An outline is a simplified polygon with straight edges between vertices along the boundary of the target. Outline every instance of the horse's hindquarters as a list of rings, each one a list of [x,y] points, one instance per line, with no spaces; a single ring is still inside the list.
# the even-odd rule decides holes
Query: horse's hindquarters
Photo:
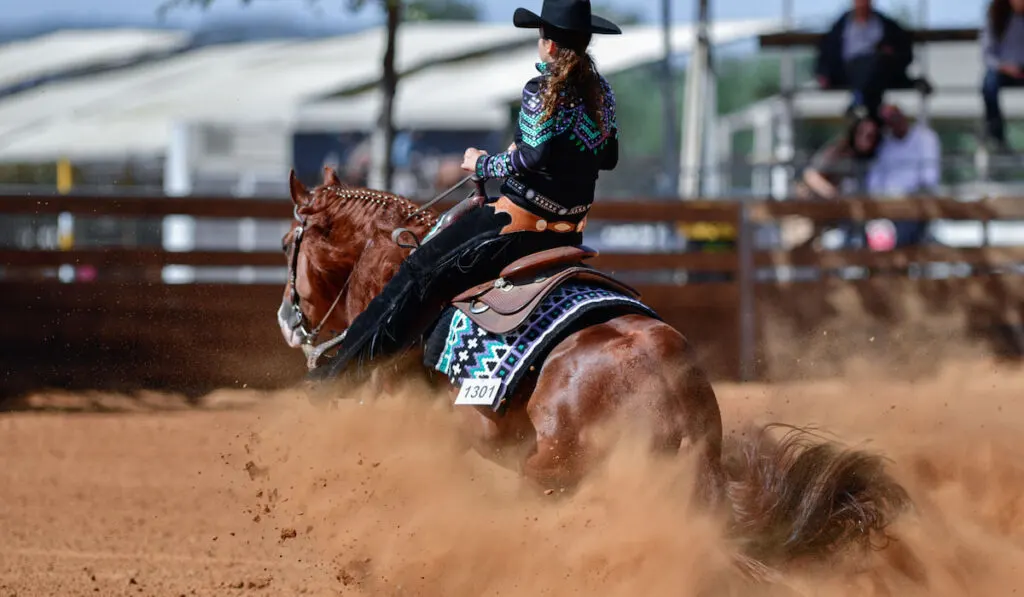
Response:
[[[536,450],[524,464],[524,471],[538,481],[563,486],[574,484],[607,449],[600,438],[625,429],[609,429],[609,425],[625,424],[630,430],[648,434],[653,448],[660,451],[678,451],[683,444],[701,446],[701,465],[714,473],[708,481],[717,484],[722,434],[721,416],[714,393],[703,371],[695,364],[685,339],[677,330],[659,320],[640,315],[625,315],[575,332],[556,345],[545,360],[534,389],[524,406],[536,433]],[[523,403],[517,397],[514,409]]]

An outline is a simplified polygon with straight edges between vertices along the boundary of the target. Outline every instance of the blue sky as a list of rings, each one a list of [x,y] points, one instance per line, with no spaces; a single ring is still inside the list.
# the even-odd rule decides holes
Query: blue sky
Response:
[[[155,12],[162,0],[0,0],[0,9],[6,26],[57,16],[112,19],[122,18],[156,20]],[[341,10],[346,0],[319,0],[311,6],[310,0],[257,0],[248,8],[243,8],[238,0],[217,0],[211,13],[227,15],[247,10],[284,17],[300,22],[329,22],[333,24],[367,24],[379,18],[375,10],[365,10],[362,14],[353,16]],[[927,0],[930,25],[979,25],[983,11],[980,0]],[[711,0],[713,17],[724,19],[781,17],[783,0]],[[849,0],[792,0],[798,18],[829,19],[850,5]],[[519,5],[538,10],[542,0],[479,0],[489,20],[510,20],[512,12]],[[658,15],[660,0],[603,0],[608,4],[633,9],[651,18]],[[692,20],[697,0],[672,0],[675,20],[681,22]],[[198,9],[176,10],[170,19],[176,23],[195,23],[205,17]],[[901,6],[911,7],[916,12],[920,0],[876,0],[877,5],[885,11]]]

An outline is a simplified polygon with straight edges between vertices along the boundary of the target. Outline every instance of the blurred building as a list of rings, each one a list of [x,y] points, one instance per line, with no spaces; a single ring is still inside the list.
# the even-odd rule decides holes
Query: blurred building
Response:
[[[293,166],[303,178],[316,177],[326,163],[359,175],[362,144],[376,123],[381,99],[375,85],[385,38],[382,27],[330,38],[235,43],[193,47],[183,35],[133,32],[101,42],[93,36],[73,40],[92,50],[73,52],[66,41],[48,37],[27,41],[38,65],[14,63],[26,50],[15,44],[0,46],[0,81],[9,81],[10,93],[0,98],[0,164],[46,164],[66,157],[75,165],[77,181],[90,187],[130,177],[133,187],[180,194],[279,195]],[[433,190],[446,158],[471,145],[500,151],[505,145],[524,81],[535,75],[535,32],[514,29],[506,24],[425,22],[403,24],[398,45],[397,67],[404,74],[396,106],[396,122],[400,132],[394,151],[400,191],[415,193]],[[612,74],[660,61],[663,52],[659,27],[640,26],[596,41],[592,50],[604,73]],[[722,44],[748,38],[775,27],[771,21],[716,22],[711,36]],[[693,27],[686,25],[673,29],[672,51],[684,56],[693,44]],[[17,88],[17,82],[46,76],[46,82]],[[0,183],[20,182],[0,173]]]

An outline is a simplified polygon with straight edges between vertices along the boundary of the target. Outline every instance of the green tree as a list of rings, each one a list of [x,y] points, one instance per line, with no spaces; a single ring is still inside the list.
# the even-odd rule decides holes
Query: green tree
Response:
[[[394,102],[398,87],[399,77],[395,64],[397,35],[402,20],[479,20],[478,7],[470,0],[343,0],[345,9],[357,11],[372,3],[376,3],[384,14],[386,27],[386,40],[382,63],[381,85],[383,101],[375,133],[373,162],[379,170],[371,175],[371,180],[382,189],[391,189],[394,170],[391,150],[395,138],[394,115]],[[208,7],[216,0],[167,0],[158,8],[161,13],[180,5]],[[243,4],[249,4],[254,0],[238,0]]]

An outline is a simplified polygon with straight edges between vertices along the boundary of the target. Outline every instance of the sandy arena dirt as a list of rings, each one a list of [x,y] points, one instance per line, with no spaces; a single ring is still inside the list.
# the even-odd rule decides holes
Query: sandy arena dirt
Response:
[[[654,461],[627,443],[574,496],[528,494],[514,475],[463,451],[450,413],[414,386],[396,396],[348,401],[329,413],[311,409],[295,391],[271,395],[223,391],[195,410],[170,397],[36,396],[31,403],[65,410],[0,414],[0,597],[111,595],[551,595],[709,595],[1014,595],[1024,589],[1024,372],[990,364],[962,364],[945,368],[939,379],[912,382],[880,379],[869,368],[834,381],[784,385],[717,386],[728,428],[770,421],[818,425],[846,442],[885,454],[918,507],[899,521],[887,551],[787,572],[773,583],[751,585],[734,571],[717,522],[690,512],[683,497],[688,474],[684,461]]]

